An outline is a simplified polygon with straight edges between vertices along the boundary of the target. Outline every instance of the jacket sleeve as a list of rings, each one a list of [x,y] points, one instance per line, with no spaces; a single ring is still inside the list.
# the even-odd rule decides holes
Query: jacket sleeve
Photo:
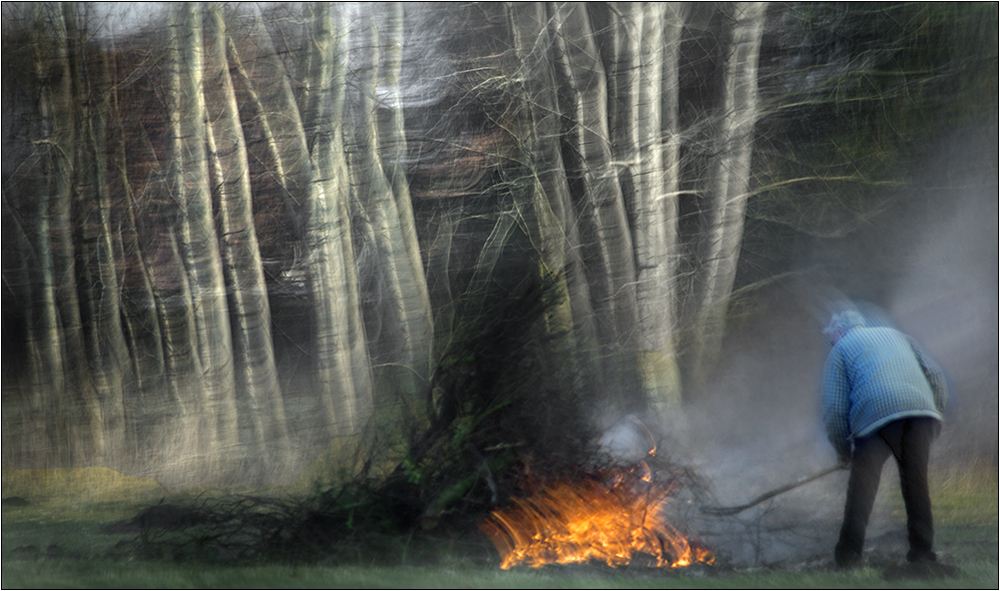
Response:
[[[851,458],[850,427],[849,421],[850,411],[850,394],[851,388],[850,379],[845,367],[843,357],[835,348],[830,354],[825,366],[822,385],[823,393],[823,417],[829,439],[840,459],[847,459]]]
[[[915,356],[919,363],[924,375],[928,382],[933,392],[935,406],[939,413],[943,415],[948,399],[949,394],[945,375],[938,365],[932,360],[912,338],[907,337]]]

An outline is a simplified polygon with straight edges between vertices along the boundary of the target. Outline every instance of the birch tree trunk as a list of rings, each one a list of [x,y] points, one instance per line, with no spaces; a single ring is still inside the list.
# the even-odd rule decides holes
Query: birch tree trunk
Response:
[[[571,191],[574,196],[580,222],[584,267],[587,273],[599,342],[603,347],[630,347],[637,321],[634,278],[635,268],[628,222],[617,173],[613,166],[608,130],[606,79],[587,13],[581,4],[554,4],[548,9],[553,29],[560,110],[565,118],[563,153]]]
[[[403,361],[418,379],[425,380],[430,367],[433,331],[430,301],[416,230],[405,164],[407,156],[407,148],[401,91],[402,48],[404,41],[404,5],[398,1],[386,5],[387,13],[383,21],[386,31],[383,44],[384,50],[374,95],[377,117],[379,158],[394,199],[387,212],[399,227],[395,237],[405,249],[405,258],[398,263],[401,270],[401,290],[404,294],[408,336],[407,351]],[[396,258],[404,256],[397,247]],[[392,217],[392,205],[396,215]]]
[[[32,64],[37,96],[38,112],[30,131],[31,142],[36,148],[28,161],[35,166],[34,183],[34,210],[31,214],[28,238],[29,248],[35,259],[27,268],[29,312],[27,316],[28,334],[27,374],[28,422],[26,447],[34,452],[34,460],[42,465],[56,464],[67,459],[58,455],[68,453],[67,446],[71,443],[65,433],[62,422],[75,420],[67,411],[65,400],[70,397],[66,382],[68,376],[64,361],[64,344],[56,300],[55,255],[50,239],[51,234],[49,210],[52,205],[51,200],[58,198],[57,176],[59,169],[69,167],[67,150],[71,149],[65,128],[60,129],[55,112],[60,106],[52,98],[60,93],[49,81],[55,80],[69,82],[68,65],[65,61],[50,60],[48,39],[41,33],[45,29],[39,25],[39,33],[32,41]],[[41,23],[44,17],[39,5],[32,16],[36,23]],[[56,34],[63,32],[57,24]],[[61,15],[55,21],[61,24]],[[49,68],[55,69],[50,77]],[[60,54],[56,44],[56,56]]]
[[[313,169],[300,110],[296,101],[285,66],[279,58],[258,6],[249,6],[245,26],[249,49],[256,50],[239,52],[233,39],[229,38],[230,58],[237,73],[237,78],[247,94],[250,111],[260,127],[263,149],[259,150],[261,159],[281,189],[281,197],[285,205],[285,214],[292,220],[296,238],[302,240],[304,236],[304,196],[313,181]],[[244,61],[254,70],[252,79],[244,65]],[[301,50],[306,55],[312,51]]]
[[[129,126],[133,140],[129,145],[136,171],[146,173],[138,182],[148,201],[141,215],[135,216],[140,205],[127,193],[128,220],[125,225],[136,227],[136,253],[133,272],[140,274],[140,286],[148,281],[155,327],[150,333],[158,338],[150,342],[147,332],[145,352],[154,358],[143,364],[153,371],[163,368],[149,384],[148,396],[132,404],[131,415],[135,422],[136,451],[149,465],[168,466],[173,453],[190,453],[191,442],[186,418],[197,411],[193,397],[203,374],[197,352],[195,319],[190,288],[176,239],[176,230],[183,191],[179,162],[170,160],[170,154],[180,152],[179,107],[179,92],[178,46],[174,35],[168,44],[165,68],[167,118],[166,151],[169,164],[166,170],[160,166],[154,147],[142,125]],[[144,326],[138,318],[129,328],[138,331]],[[176,13],[172,12],[171,21],[176,27]],[[183,459],[175,468],[186,469]],[[139,343],[141,331],[131,341]],[[162,383],[162,390],[156,388],[158,380]],[[145,302],[141,299],[135,305],[144,306]]]
[[[66,5],[10,9],[33,17],[25,34],[32,51],[5,54],[4,75],[31,85],[10,91],[30,103],[15,122],[29,132],[14,145],[15,181],[4,180],[20,232],[13,244],[25,256],[16,297],[27,333],[22,374],[32,448],[49,464],[114,463],[130,455],[173,484],[231,482],[283,461],[297,436],[314,450],[333,437],[356,434],[375,406],[399,401],[409,411],[432,371],[431,359],[490,312],[490,306],[538,279],[558,276],[559,301],[528,340],[548,348],[541,355],[609,401],[639,392],[648,398],[677,390],[672,357],[683,354],[689,376],[703,375],[719,346],[737,265],[749,184],[764,3],[693,8],[689,3],[517,3],[424,9],[395,3],[370,7],[324,4],[256,7],[189,4],[167,10],[168,25],[133,36],[117,47],[81,19],[99,8]],[[677,335],[687,322],[692,336],[677,346]],[[412,74],[427,58],[429,79]]]
[[[284,407],[274,360],[270,310],[254,224],[247,153],[227,56],[227,34],[222,5],[213,2],[208,9],[211,31],[204,83],[205,103],[210,124],[206,129],[209,149],[211,186],[215,188],[218,205],[223,271],[232,331],[232,363],[235,374],[235,391],[238,415],[238,438],[245,454],[250,457],[269,460],[268,464],[277,465],[289,457],[289,446]]]
[[[126,386],[130,389],[130,395],[126,395],[124,407],[126,428],[124,461],[141,466],[139,459],[149,452],[149,432],[157,430],[159,422],[153,409],[161,405],[167,385],[164,353],[152,281],[136,219],[135,183],[142,187],[152,186],[149,169],[146,177],[134,183],[129,171],[129,160],[126,147],[130,136],[146,138],[143,144],[148,146],[148,139],[140,125],[126,127],[119,103],[119,82],[116,65],[111,65],[110,69],[114,77],[109,88],[108,125],[110,191],[122,197],[116,248],[122,269],[121,325],[134,381]],[[148,166],[156,158],[151,148],[138,152],[146,157],[133,154],[132,159]]]
[[[526,110],[523,136],[519,138],[526,167],[532,172],[534,188],[533,208],[538,234],[531,237],[548,271],[562,274],[566,288],[573,339],[579,343],[596,342],[596,332],[587,278],[579,252],[580,241],[579,230],[566,176],[560,141],[561,126],[552,57],[552,35],[547,25],[548,17],[544,6],[538,3],[509,3],[507,9],[514,47],[520,66],[517,76]],[[552,319],[553,330],[566,329],[566,321]]]
[[[107,175],[106,114],[109,110],[110,85],[107,58],[103,51],[89,60],[77,29],[72,6],[64,3],[63,10],[67,28],[70,68],[72,75],[73,103],[79,111],[76,118],[78,145],[76,152],[74,198],[78,218],[82,218],[82,239],[77,241],[80,247],[81,308],[85,311],[81,326],[85,337],[88,368],[100,408],[105,449],[99,461],[112,466],[123,454],[125,443],[124,389],[131,376],[121,322],[120,293],[112,243],[111,208]]]
[[[55,380],[49,392],[54,396],[44,414],[51,416],[46,429],[57,461],[70,464],[93,461],[102,456],[105,446],[101,408],[87,370],[87,360],[77,284],[76,257],[73,236],[73,186],[78,140],[75,119],[77,114],[73,93],[73,69],[70,59],[70,33],[66,21],[67,11],[38,9],[39,31],[46,31],[46,21],[56,42],[43,38],[37,41],[35,51],[35,74],[40,84],[39,106],[42,112],[36,145],[43,151],[37,186],[40,190],[36,240],[41,266],[35,281],[41,302],[42,339],[39,349],[44,360],[40,370],[62,370],[59,379],[54,374],[38,376],[42,381]]]
[[[356,16],[359,38],[354,43],[352,65],[358,76],[359,96],[352,103],[352,121],[356,127],[350,161],[350,168],[361,211],[357,233],[363,246],[357,252],[361,283],[368,294],[363,305],[370,358],[380,369],[386,393],[394,392],[411,406],[428,376],[432,341],[430,305],[414,224],[408,184],[403,166],[406,148],[399,92],[403,16],[402,5],[392,4],[384,8],[387,38],[381,39],[373,14],[367,11]]]
[[[304,121],[316,176],[308,190],[305,208],[306,243],[309,254],[309,286],[313,304],[313,359],[326,430],[331,436],[354,433],[371,406],[371,380],[364,329],[361,319],[348,204],[350,192],[348,171],[343,139],[343,123],[347,45],[340,26],[335,26],[331,6],[325,3],[313,5],[312,55],[309,60],[311,67],[302,104],[306,106]]]
[[[697,384],[704,379],[704,371],[717,357],[724,331],[726,311],[739,257],[747,199],[749,191],[753,128],[758,116],[757,91],[757,68],[767,2],[730,4],[727,52],[722,71],[723,93],[713,131],[714,148],[704,185],[702,239],[697,256],[696,301],[698,316],[689,353],[690,359],[689,372]]]
[[[658,347],[667,357],[676,358],[681,311],[680,298],[681,282],[678,277],[681,256],[679,206],[681,179],[681,168],[680,164],[682,137],[679,96],[683,31],[691,6],[689,2],[670,2],[663,5],[664,11],[662,23],[662,72],[661,76],[659,145],[661,150],[660,159],[662,168],[657,210],[663,212],[662,238],[665,248],[662,256],[657,263],[659,276],[665,278],[669,287],[670,300],[664,304],[669,322],[669,340]],[[650,344],[660,343],[659,339],[653,337]]]
[[[202,374],[198,390],[181,393],[186,401],[186,418],[191,430],[191,450],[195,461],[209,461],[209,470],[223,474],[219,469],[227,463],[226,454],[237,449],[238,431],[230,325],[221,259],[214,225],[206,146],[208,138],[206,124],[207,114],[203,88],[205,50],[201,6],[197,3],[184,4],[182,26],[173,28],[177,59],[172,77],[176,86],[177,103],[168,107],[173,125],[173,146],[171,168],[172,188],[179,193],[179,234],[177,242],[190,292],[194,321],[194,345]]]
[[[677,240],[676,190],[678,179],[677,150],[668,148],[675,145],[678,73],[677,63],[684,7],[665,3],[611,3],[605,7],[591,6],[596,37],[601,44],[602,58],[607,73],[609,102],[608,113],[615,162],[622,194],[627,211],[635,266],[634,278],[637,318],[631,352],[620,355],[618,363],[634,366],[641,387],[649,401],[676,408],[680,391],[673,362],[678,286],[675,276],[679,247]]]
[[[670,206],[677,198],[667,192],[670,172],[667,167],[665,149],[668,139],[664,133],[663,95],[671,91],[676,92],[677,83],[676,68],[671,73],[665,63],[670,50],[665,44],[664,28],[678,25],[672,20],[675,16],[668,13],[666,4],[654,3],[646,7],[644,18],[633,27],[641,37],[637,70],[642,73],[634,92],[637,96],[636,141],[638,149],[633,202],[633,239],[635,247],[637,278],[636,288],[639,311],[640,349],[673,356],[668,345],[674,330],[674,300],[676,296],[671,260],[677,256],[676,231],[676,216],[670,215]]]

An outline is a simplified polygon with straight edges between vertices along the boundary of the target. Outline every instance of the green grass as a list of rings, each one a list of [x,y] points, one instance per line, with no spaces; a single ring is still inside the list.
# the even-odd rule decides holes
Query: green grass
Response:
[[[990,588],[998,587],[998,493],[996,465],[935,473],[933,489],[938,549],[942,559],[960,569],[958,576],[950,578],[886,580],[878,568],[866,568],[851,572],[835,572],[824,566],[788,566],[785,570],[706,567],[668,571],[574,567],[502,571],[461,540],[439,541],[434,548],[421,547],[422,541],[398,539],[385,541],[394,564],[363,562],[358,556],[341,565],[229,565],[137,559],[128,552],[128,535],[103,533],[106,523],[130,518],[141,508],[160,501],[164,490],[131,491],[128,501],[106,499],[98,495],[52,494],[24,507],[3,507],[2,584],[4,588],[625,588]],[[880,495],[880,501],[894,514],[903,510],[898,493]],[[18,490],[5,475],[4,497],[13,496]],[[170,495],[169,502],[191,501],[190,495]]]
[[[3,588],[368,588],[593,588],[597,589],[672,588],[736,589],[743,588],[988,588],[997,586],[997,564],[995,556],[992,561],[962,564],[960,577],[942,579],[885,581],[877,569],[864,569],[848,573],[797,573],[766,571],[754,571],[696,576],[669,573],[655,576],[601,575],[571,574],[546,570],[507,572],[486,568],[411,566],[390,567],[353,565],[333,567],[325,566],[296,567],[290,566],[213,566],[127,561],[116,562],[63,559],[43,559],[35,561],[4,561]]]

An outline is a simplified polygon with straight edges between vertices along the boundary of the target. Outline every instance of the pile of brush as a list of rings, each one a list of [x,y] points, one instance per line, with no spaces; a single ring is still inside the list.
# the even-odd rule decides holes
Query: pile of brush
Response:
[[[377,448],[387,438],[372,437],[360,475],[343,485],[316,491],[310,498],[294,500],[257,497],[208,498],[186,513],[183,520],[152,520],[156,507],[137,519],[140,547],[146,555],[187,556],[225,560],[334,560],[354,553],[373,552],[388,537],[451,533],[470,534],[491,511],[527,494],[542,480],[573,478],[600,458],[599,435],[589,418],[601,396],[602,378],[580,357],[577,347],[567,346],[567,335],[552,331],[546,317],[562,296],[556,277],[527,280],[507,292],[478,293],[461,301],[455,317],[466,319],[453,334],[425,390],[426,412],[422,421],[412,421],[402,438],[405,443],[388,470],[385,465],[386,450]]]

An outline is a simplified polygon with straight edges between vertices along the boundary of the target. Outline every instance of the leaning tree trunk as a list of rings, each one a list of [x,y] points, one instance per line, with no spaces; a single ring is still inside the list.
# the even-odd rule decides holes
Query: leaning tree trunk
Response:
[[[389,14],[385,20],[386,31],[382,64],[379,69],[380,84],[388,96],[387,104],[380,105],[378,121],[378,139],[381,163],[393,196],[395,209],[398,222],[398,239],[405,248],[406,260],[399,263],[404,270],[402,280],[413,284],[403,286],[409,305],[406,313],[409,336],[408,353],[405,361],[408,366],[407,372],[422,380],[426,379],[430,368],[433,328],[429,292],[419,246],[406,170],[407,148],[401,91],[402,50],[404,42],[404,8],[401,2],[389,4]]]
[[[348,214],[349,180],[343,137],[343,119],[346,84],[346,39],[339,26],[334,25],[331,6],[325,2],[312,6],[313,15],[312,30],[308,43],[311,48],[305,94],[300,103],[305,105],[304,123],[307,133],[315,177],[307,192],[304,213],[309,266],[309,287],[312,301],[314,369],[326,430],[331,436],[354,433],[371,407],[371,382],[364,329],[361,321],[354,255],[351,245],[351,221]]]
[[[366,332],[372,361],[378,365],[387,390],[402,396],[404,404],[412,404],[428,376],[432,341],[430,306],[425,277],[417,243],[409,191],[403,163],[406,148],[399,91],[403,18],[401,5],[394,4],[386,8],[387,39],[381,39],[373,15],[369,13],[358,15],[359,39],[354,43],[352,64],[358,76],[359,96],[352,104],[352,121],[356,126],[350,167],[360,208],[358,233],[363,247],[357,252],[361,283],[372,296],[364,307]],[[383,47],[388,48],[385,57],[379,56]]]
[[[553,29],[560,111],[565,118],[563,155],[582,230],[584,264],[591,290],[591,301],[595,316],[599,344],[608,350],[631,346],[637,321],[634,278],[635,270],[631,236],[617,173],[613,166],[608,128],[606,79],[586,10],[581,4],[552,4],[548,12]]]
[[[567,320],[550,317],[553,332],[570,328],[574,340],[579,343],[597,341],[586,273],[579,253],[580,235],[563,159],[560,137],[561,125],[552,52],[552,33],[546,23],[548,19],[545,6],[538,3],[512,3],[506,7],[519,68],[516,79],[521,83],[519,99],[523,101],[526,111],[520,141],[525,167],[532,171],[534,188],[533,207],[536,230],[529,229],[529,233],[547,271],[561,275],[567,295],[566,307],[571,317],[571,326]]]
[[[721,346],[729,297],[732,289],[739,257],[750,178],[750,166],[754,125],[758,116],[757,93],[757,66],[767,3],[754,2],[730,5],[727,53],[722,72],[723,93],[713,131],[713,150],[704,184],[703,233],[697,259],[698,266],[695,287],[697,314],[690,346],[688,366],[697,392],[707,369],[715,360]]]
[[[79,246],[81,308],[85,311],[83,326],[89,370],[101,412],[104,449],[100,462],[113,467],[124,452],[126,435],[124,389],[131,373],[126,345],[122,330],[119,283],[112,244],[111,201],[106,173],[107,169],[106,117],[110,101],[110,84],[106,52],[99,52],[91,61],[87,59],[86,48],[79,40],[72,7],[66,3],[63,8],[67,27],[74,102],[78,105],[75,197],[74,204],[82,221],[82,237],[77,242]]]
[[[258,6],[248,6],[249,13],[245,27],[250,51],[238,52],[234,39],[229,37],[230,60],[248,100],[249,111],[259,127],[263,147],[252,153],[263,162],[265,168],[279,186],[281,199],[285,206],[285,214],[292,223],[295,240],[303,240],[305,235],[303,211],[305,207],[303,198],[313,180],[313,169],[301,113],[292,90],[287,71],[276,51]],[[253,78],[247,71],[248,66],[253,69]],[[301,53],[311,54],[313,52],[302,49]]]
[[[238,416],[238,438],[242,448],[241,455],[268,464],[271,469],[287,462],[290,452],[284,407],[274,359],[270,309],[254,224],[247,153],[227,56],[227,34],[222,6],[214,2],[207,10],[213,34],[209,42],[204,88],[206,113],[211,124],[206,129],[209,149],[211,186],[215,187],[219,213],[222,259],[232,331],[232,364],[234,369]]]
[[[202,374],[198,389],[181,393],[186,401],[191,438],[191,453],[209,463],[207,469],[222,475],[220,462],[238,447],[238,432],[230,326],[222,264],[214,225],[207,153],[206,103],[203,93],[204,61],[204,44],[201,6],[195,2],[183,7],[183,27],[174,27],[173,41],[177,48],[177,60],[173,65],[177,102],[170,110],[174,133],[171,169],[174,178],[171,185],[180,195],[179,229],[178,244],[190,292],[195,324],[194,344]]]

